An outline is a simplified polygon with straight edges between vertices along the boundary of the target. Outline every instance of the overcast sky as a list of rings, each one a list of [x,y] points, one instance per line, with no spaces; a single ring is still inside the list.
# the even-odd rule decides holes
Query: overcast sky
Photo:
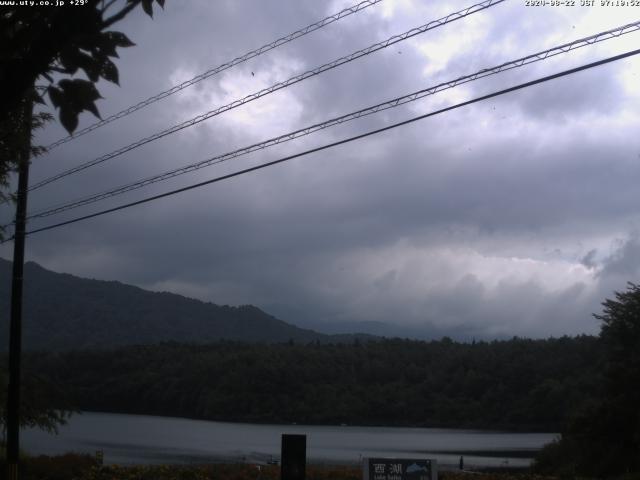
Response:
[[[491,336],[517,335],[538,337],[597,332],[600,303],[640,274],[640,58],[635,57],[435,116],[398,129],[155,202],[28,237],[27,258],[55,271],[134,284],[151,290],[168,291],[221,304],[254,304],[291,323],[371,320],[419,327],[428,324]],[[524,0],[511,0],[433,30],[250,103],[32,193],[29,210],[40,209],[222,153],[382,101],[640,19],[638,7],[576,7],[526,6]],[[120,87],[101,82],[99,108],[104,117],[356,2],[352,1],[284,0],[171,0],[150,19],[139,10],[116,26],[138,45],[119,52]],[[473,4],[465,1],[387,0],[216,76],[52,151],[32,163],[32,183],[356,50]],[[103,202],[31,223],[34,228],[210,178],[354,135],[545,75],[637,48],[640,32],[630,34],[482,80],[364,119],[330,129]],[[59,124],[52,124],[36,138],[44,145],[65,135]],[[11,258],[12,245],[3,245],[0,256]],[[88,112],[81,117],[81,127],[95,121]],[[2,209],[2,220],[10,220],[10,209]]]

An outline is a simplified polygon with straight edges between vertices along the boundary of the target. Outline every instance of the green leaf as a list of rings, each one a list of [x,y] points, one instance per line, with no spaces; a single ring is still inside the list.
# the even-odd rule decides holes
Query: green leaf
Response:
[[[59,108],[65,101],[64,99],[64,95],[63,91],[58,88],[53,86],[49,86],[47,91],[49,95],[50,100],[55,108]]]
[[[52,103],[57,102],[60,109],[60,120],[64,127],[71,133],[77,127],[78,121],[78,115],[83,111],[89,111],[100,119],[100,115],[95,103],[97,99],[102,98],[92,82],[80,79],[63,79],[58,84],[59,88],[50,87],[50,98],[53,91]]]
[[[118,46],[111,34],[112,32],[104,32],[97,38],[93,47],[92,51],[100,51],[101,55],[118,58],[116,48]]]
[[[130,47],[135,45],[126,35],[120,32],[111,31],[107,32],[104,32],[104,37],[108,38],[108,39],[118,47]]]
[[[100,119],[101,119],[101,117],[96,105],[94,104],[96,103],[92,102],[84,105],[84,109],[89,111],[95,116]]]
[[[33,99],[35,103],[43,105],[46,105],[46,103],[43,98],[39,95],[34,95]]]
[[[115,84],[119,85],[119,75],[118,70],[116,66],[113,62],[108,59],[103,60],[102,68],[100,74],[103,78]]]
[[[153,17],[153,10],[152,8],[153,0],[142,0],[142,7],[146,14],[147,14],[151,17]]]
[[[71,134],[77,128],[78,122],[78,113],[71,108],[60,108],[60,120],[64,128]]]
[[[100,65],[99,60],[87,54],[81,53],[78,59],[78,64],[92,82],[97,82],[99,79],[101,69]]]
[[[79,67],[77,58],[78,50],[73,48],[68,48],[61,51],[59,57],[60,62],[67,71],[71,75],[75,74]]]
[[[58,84],[63,91],[67,100],[71,103],[77,103],[92,102],[98,99],[102,98],[95,86],[92,82],[80,79],[68,80],[70,79],[63,79]]]

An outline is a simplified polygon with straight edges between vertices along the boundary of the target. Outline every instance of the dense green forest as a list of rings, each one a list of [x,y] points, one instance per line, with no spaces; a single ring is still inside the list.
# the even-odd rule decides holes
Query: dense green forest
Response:
[[[629,282],[626,291],[615,293],[615,298],[604,300],[602,313],[594,316],[602,322],[599,340],[600,354],[598,388],[593,395],[588,395],[582,407],[571,412],[562,430],[562,438],[542,449],[537,459],[537,468],[540,472],[571,477],[585,475],[607,478],[623,474],[627,479],[640,478],[640,298],[640,285]]]
[[[567,415],[593,393],[598,382],[597,365],[601,358],[597,337],[581,336],[576,338],[457,343],[447,339],[429,342],[402,340],[327,345],[318,343],[251,344],[227,342],[204,345],[168,343],[155,346],[122,347],[116,350],[29,354],[25,360],[27,368],[61,387],[75,406],[81,410],[177,416],[214,420],[256,422],[291,422],[317,424],[406,425],[558,431]]]

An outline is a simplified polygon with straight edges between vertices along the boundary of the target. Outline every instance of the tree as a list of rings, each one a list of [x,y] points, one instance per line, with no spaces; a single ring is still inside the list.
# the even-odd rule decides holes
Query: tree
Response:
[[[32,136],[32,132],[43,127],[48,122],[52,120],[53,116],[47,112],[40,112],[27,118],[23,118],[24,109],[19,109],[17,114],[10,112],[4,115],[0,120],[0,133],[9,132],[13,129],[15,132],[15,126],[20,125],[26,127],[22,130],[23,135],[7,135],[4,140],[0,140],[0,203],[8,203],[16,201],[17,196],[9,191],[9,179],[11,174],[17,167],[17,159],[21,158],[21,150],[29,149],[28,158],[34,158],[41,155],[45,152],[45,148],[31,145]],[[0,227],[0,240],[3,240],[6,229],[6,224]],[[28,140],[26,137],[27,133],[29,136]],[[29,125],[25,126],[28,121]]]
[[[19,443],[21,374],[21,339],[22,283],[29,163],[32,155],[31,140],[35,117],[33,111],[34,102],[44,104],[46,94],[55,108],[59,110],[59,118],[64,128],[71,134],[78,125],[78,117],[81,112],[88,111],[99,117],[95,101],[101,97],[95,85],[101,78],[117,84],[119,80],[117,68],[111,58],[118,57],[117,48],[135,45],[123,33],[106,30],[140,5],[150,17],[153,12],[153,0],[106,0],[98,1],[78,0],[75,5],[47,6],[42,7],[21,5],[0,11],[0,185],[8,185],[9,174],[16,169],[19,175],[16,202],[9,353],[9,374],[6,415],[9,478],[14,479],[18,476]],[[88,79],[72,78],[79,70],[83,71]],[[42,79],[49,82],[44,85],[36,84]],[[162,8],[165,0],[155,0]]]
[[[29,129],[30,123],[21,121],[26,104],[34,102],[43,104],[47,96],[59,113],[60,122],[70,134],[77,128],[79,114],[87,110],[97,117],[101,116],[94,102],[101,97],[95,85],[101,78],[117,84],[119,80],[118,69],[111,59],[118,57],[117,48],[135,45],[124,33],[107,30],[139,5],[151,17],[153,13],[153,0],[126,0],[126,4],[116,0],[88,1],[76,6],[48,7],[36,7],[18,6],[0,11],[0,187],[7,187],[9,173],[16,169],[24,147],[24,137],[30,138],[29,134],[15,136],[16,130]],[[88,79],[73,78],[81,70]],[[165,0],[154,0],[163,8]]]
[[[20,427],[38,428],[51,433],[57,433],[59,426],[64,425],[74,410],[65,392],[55,383],[48,379],[30,372],[25,374],[21,387],[22,387],[20,411]],[[7,381],[5,371],[0,371],[0,429],[6,433],[6,414],[5,410],[7,393],[6,389]]]
[[[629,282],[626,292],[615,292],[615,299],[606,299],[603,303],[603,313],[593,315],[602,322],[599,340],[604,353],[604,360],[600,366],[600,392],[596,398],[586,400],[582,409],[569,422],[561,440],[544,449],[538,460],[538,466],[541,471],[569,474],[594,475],[607,477],[640,471],[640,285]]]
[[[602,322],[600,337],[604,347],[606,362],[603,368],[605,396],[599,410],[599,417],[595,424],[597,428],[592,433],[605,440],[609,451],[608,471],[614,470],[640,472],[640,285],[629,282],[627,292],[615,292],[615,300],[607,299],[603,304],[603,314],[594,316]]]

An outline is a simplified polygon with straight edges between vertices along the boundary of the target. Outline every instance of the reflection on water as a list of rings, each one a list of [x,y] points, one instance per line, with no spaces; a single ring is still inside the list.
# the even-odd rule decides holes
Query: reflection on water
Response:
[[[361,458],[369,456],[436,458],[441,465],[457,465],[460,455],[464,455],[466,466],[498,466],[521,467],[528,466],[535,451],[554,439],[557,434],[545,433],[514,433],[443,429],[375,427],[278,425],[237,424],[161,417],[98,413],[86,413],[73,416],[56,437],[34,429],[25,430],[22,435],[22,448],[30,453],[54,455],[70,451],[92,453],[103,449],[106,463],[131,464],[166,463],[238,462],[264,463],[272,457],[279,457],[281,434],[286,433],[307,434],[307,457],[310,463],[358,463]]]

